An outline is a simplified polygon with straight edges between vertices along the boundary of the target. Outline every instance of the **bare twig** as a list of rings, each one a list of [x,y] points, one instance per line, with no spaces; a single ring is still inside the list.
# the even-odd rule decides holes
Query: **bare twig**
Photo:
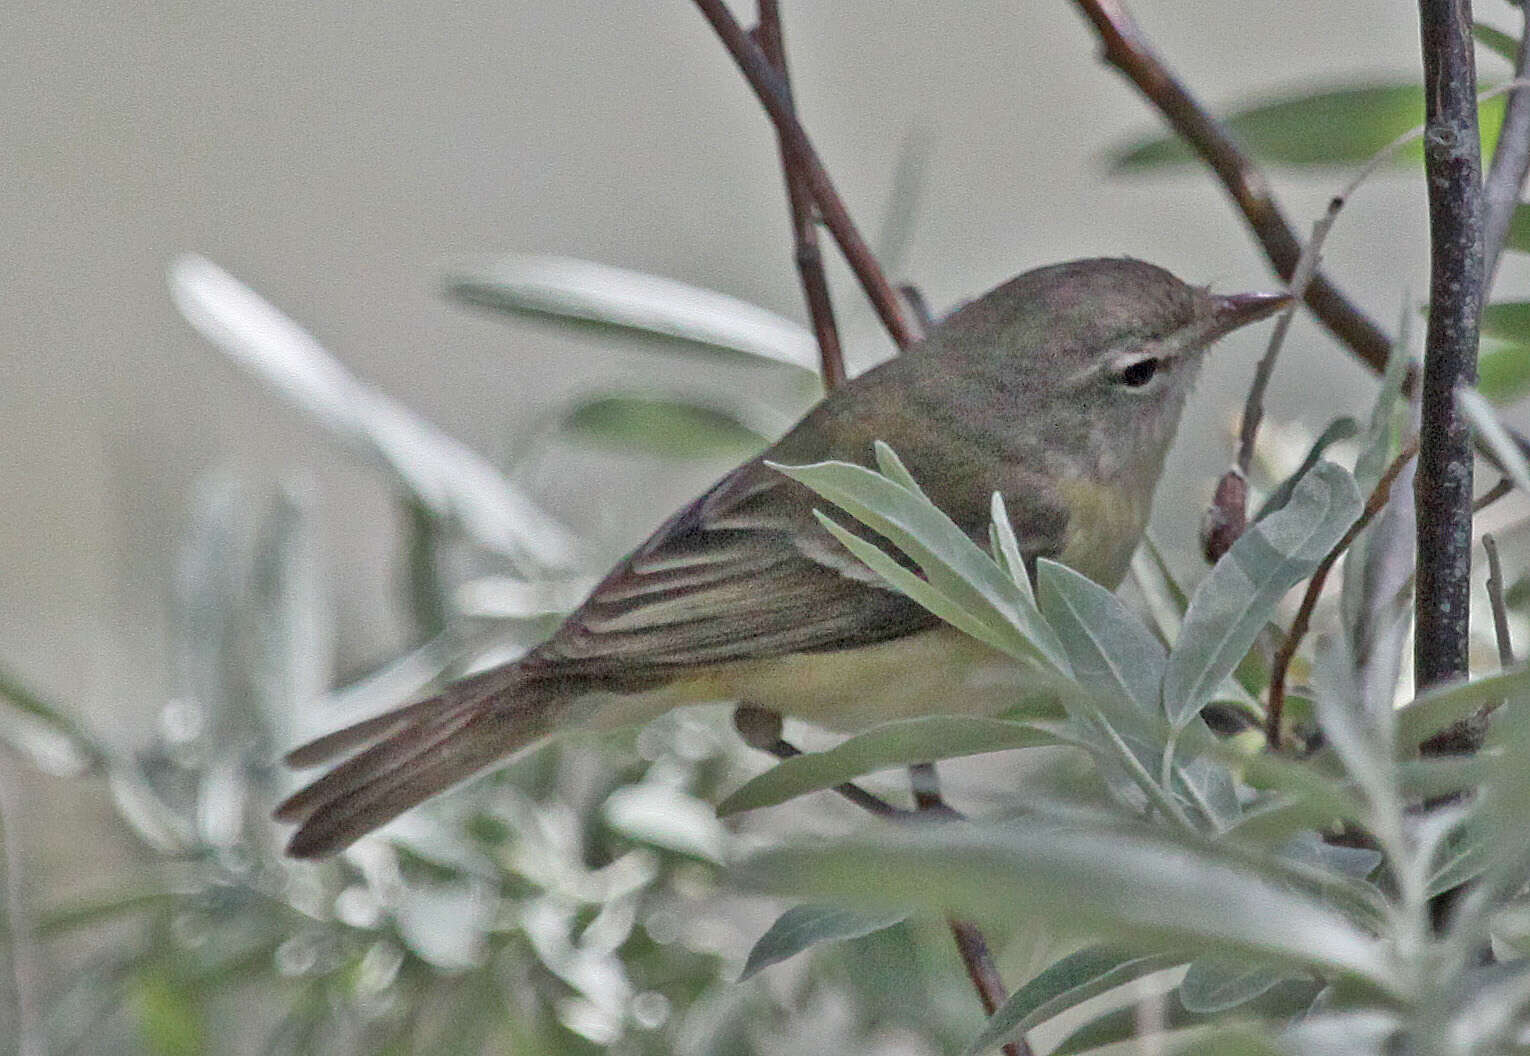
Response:
[[[1486,585],[1492,613],[1497,647],[1501,667],[1508,669],[1514,662],[1504,591],[1505,590],[1501,565],[1496,540],[1492,534],[1483,534],[1482,541],[1488,562],[1489,572]]]
[[[813,204],[801,156],[778,130],[778,139],[787,193],[795,247],[794,256],[810,318],[820,351],[821,376],[826,390],[831,391],[844,381],[846,375],[843,355],[817,235]],[[754,38],[778,73],[789,110],[795,114],[778,3],[774,0],[758,0],[758,25]]]
[[[1416,598],[1415,679],[1419,690],[1467,675],[1473,457],[1470,424],[1454,398],[1457,389],[1474,385],[1483,275],[1481,166],[1469,0],[1419,0],[1426,105],[1425,164],[1430,214],[1431,280],[1421,407],[1422,424],[1415,493],[1418,553]]]
[[[1105,60],[1123,73],[1213,170],[1245,219],[1277,273],[1289,282],[1294,278],[1303,246],[1274,198],[1264,174],[1178,80],[1155,53],[1121,0],[1074,0],[1103,42]],[[1390,346],[1386,333],[1359,310],[1326,278],[1317,274],[1305,290],[1304,299],[1321,323],[1377,372],[1384,369]]]
[[[694,0],[698,8],[708,20],[750,84],[786,145],[800,161],[800,171],[823,219],[899,350],[905,350],[915,339],[907,322],[901,301],[851,219],[807,135],[793,113],[785,83],[759,46],[747,35],[722,0]]]
[[[1484,210],[1483,226],[1484,292],[1491,290],[1497,266],[1530,166],[1530,87],[1521,86],[1510,92],[1494,156],[1483,188]],[[1520,5],[1524,24],[1516,57],[1515,76],[1519,80],[1530,76],[1530,5],[1521,0]]]
[[[1474,501],[1472,511],[1474,515],[1480,512],[1510,494],[1516,488],[1514,483],[1509,477],[1503,477],[1494,486]]]
[[[1328,576],[1338,560],[1387,503],[1394,481],[1417,451],[1417,441],[1409,441],[1384,472],[1366,501],[1361,513],[1331,550],[1324,557],[1310,579],[1293,622],[1273,659],[1266,713],[1266,739],[1272,750],[1279,750],[1283,744],[1283,714],[1286,682],[1291,662],[1310,625],[1311,619]]]

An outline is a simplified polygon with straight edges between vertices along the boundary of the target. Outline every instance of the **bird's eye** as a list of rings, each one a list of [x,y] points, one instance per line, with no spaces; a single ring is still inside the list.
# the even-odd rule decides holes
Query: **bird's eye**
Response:
[[[1134,362],[1127,366],[1119,372],[1118,376],[1121,383],[1131,388],[1140,388],[1148,384],[1156,375],[1162,364],[1160,359],[1153,357],[1145,357]]]

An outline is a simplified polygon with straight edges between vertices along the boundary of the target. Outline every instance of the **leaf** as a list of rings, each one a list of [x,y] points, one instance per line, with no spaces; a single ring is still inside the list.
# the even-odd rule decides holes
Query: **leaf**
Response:
[[[0,667],[0,713],[5,717],[0,723],[0,737],[27,756],[44,773],[62,776],[76,776],[104,764],[107,758],[107,749],[62,710],[33,692],[9,671]]]
[[[1070,1056],[1081,1053],[1136,1051],[1191,1052],[1208,1056],[1293,1056],[1294,1051],[1275,1044],[1257,1029],[1264,1022],[1271,1033],[1308,1010],[1322,987],[1309,980],[1292,980],[1276,986],[1247,1005],[1240,1013],[1238,1026],[1228,1026],[1226,1017],[1190,1012],[1169,993],[1161,996],[1149,994],[1133,1006],[1106,1011],[1070,1034],[1052,1049],[1050,1056]],[[1195,1040],[1196,1044],[1170,1048],[1177,1042]],[[1143,1003],[1156,1001],[1156,1007],[1142,1008]]]
[[[1502,342],[1485,336],[1479,353],[1477,389],[1491,403],[1501,406],[1513,403],[1530,394],[1530,344],[1518,344]]]
[[[800,905],[787,910],[772,924],[751,949],[739,978],[741,983],[765,968],[785,960],[819,943],[862,937],[895,925],[905,918],[897,913],[867,914],[832,906]]]
[[[511,484],[491,463],[392,400],[357,380],[308,333],[245,285],[204,258],[188,254],[175,261],[169,272],[170,291],[178,310],[200,334],[328,430],[334,438],[392,475],[396,483],[439,517],[450,520],[478,544],[532,569],[567,569],[575,563],[575,541],[570,533]]]
[[[718,816],[725,817],[750,810],[776,805],[808,793],[828,789],[874,772],[921,763],[1012,749],[1059,744],[1058,738],[1044,726],[1032,723],[964,716],[929,716],[891,722],[869,729],[826,751],[807,753],[785,760],[744,784],[717,807]]]
[[[1530,253],[1530,204],[1518,204],[1511,217],[1504,248],[1523,253]]]
[[[1182,960],[1170,954],[1146,955],[1106,946],[1095,946],[1074,953],[1056,962],[1017,990],[994,1012],[981,1032],[964,1051],[964,1056],[975,1056],[1025,1033],[1086,1001],[1142,977],[1171,967]]]
[[[584,444],[608,450],[625,452],[634,450],[668,458],[746,458],[760,451],[769,440],[733,410],[675,398],[623,394],[602,396],[580,402],[564,413],[557,427],[565,435]]]
[[[1497,457],[1503,470],[1520,490],[1530,493],[1530,466],[1527,462],[1525,454],[1508,432],[1489,403],[1476,390],[1458,389],[1455,393],[1458,405],[1471,420],[1473,430],[1479,440],[1488,446]]]
[[[789,477],[796,479],[881,535],[915,561],[924,575],[930,590],[912,593],[908,576],[893,576],[884,561],[877,571],[922,604],[932,591],[951,604],[935,614],[1012,656],[1039,659],[1057,673],[1067,674],[1067,665],[1055,634],[1016,582],[972,541],[962,530],[924,496],[866,468],[848,463],[831,461],[800,467],[773,466]],[[864,561],[872,544],[857,545],[845,530],[834,531],[827,520],[821,519],[844,545]],[[959,623],[951,617],[951,606],[968,618]]]
[[[1345,416],[1332,421],[1313,443],[1298,468],[1275,488],[1261,505],[1253,519],[1257,521],[1285,505],[1295,487],[1320,460],[1327,449],[1335,443],[1355,436],[1358,431],[1358,424],[1354,418]]]
[[[1530,301],[1515,302],[1500,302],[1484,306],[1481,317],[1481,333],[1485,336],[1519,344],[1530,342]]]
[[[1394,987],[1388,943],[1372,937],[1322,900],[1291,888],[1280,870],[1272,871],[1228,856],[1199,840],[1178,839],[1147,825],[1101,829],[1073,820],[1032,816],[1003,825],[951,824],[891,827],[822,845],[775,848],[744,862],[736,871],[743,884],[779,893],[849,902],[859,908],[924,906],[937,911],[986,915],[1041,914],[1072,929],[1110,934],[1120,942],[1260,959],[1305,970],[1338,971],[1383,993]]]
[[[1206,1014],[1220,1013],[1244,1004],[1260,996],[1290,977],[1288,973],[1274,970],[1264,965],[1242,961],[1230,961],[1213,957],[1199,959],[1191,964],[1178,989],[1180,1001],[1188,1012]]]
[[[1418,744],[1486,706],[1502,701],[1521,704],[1530,700],[1530,664],[1526,664],[1473,680],[1431,689],[1399,709],[1396,716],[1398,750],[1401,755],[1412,755]]]
[[[1037,561],[1037,589],[1041,611],[1060,639],[1077,681],[1084,686],[1134,703],[1149,714],[1157,710],[1166,657],[1163,646],[1114,594],[1064,565],[1043,558]]]
[[[492,261],[460,267],[448,273],[444,281],[445,293],[462,302],[516,315],[548,316],[678,339],[702,351],[739,354],[817,372],[818,350],[812,335],[795,322],[737,298],[662,277],[584,260],[551,256],[508,255]]]
[[[1234,111],[1220,121],[1256,158],[1269,163],[1293,165],[1362,164],[1424,121],[1423,88],[1415,83],[1354,85],[1297,93]],[[1195,156],[1179,137],[1155,136],[1116,153],[1112,163],[1118,171],[1133,171],[1194,161]],[[1485,151],[1490,154],[1502,122],[1504,99],[1498,96],[1479,106],[1480,125]],[[1423,156],[1417,141],[1400,151],[1394,161],[1416,166]]]
[[[1134,583],[1144,596],[1157,635],[1166,642],[1177,640],[1188,598],[1173,576],[1158,546],[1149,534],[1145,534],[1141,545],[1131,559],[1131,574]]]
[[[1472,25],[1472,33],[1478,43],[1507,61],[1513,66],[1517,64],[1518,41],[1507,33],[1479,22]]]
[[[1361,508],[1361,498],[1349,473],[1332,463],[1321,462],[1299,483],[1286,507],[1250,527],[1216,565],[1194,593],[1164,675],[1163,699],[1166,712],[1177,728],[1187,724],[1213,696],[1221,682],[1233,672],[1282,597],[1293,585],[1308,577],[1353,522]]]

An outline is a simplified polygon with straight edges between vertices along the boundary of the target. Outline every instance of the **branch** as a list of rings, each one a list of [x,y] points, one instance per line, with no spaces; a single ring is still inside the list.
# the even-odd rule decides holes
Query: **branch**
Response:
[[[1419,0],[1426,108],[1425,161],[1430,216],[1431,278],[1421,405],[1422,422],[1415,494],[1418,556],[1416,597],[1415,679],[1418,690],[1467,675],[1473,457],[1469,423],[1455,400],[1456,390],[1474,385],[1483,277],[1483,223],[1480,149],[1469,0]]]
[[[1121,0],[1074,0],[1103,42],[1105,60],[1122,72],[1159,111],[1178,135],[1194,148],[1215,173],[1245,219],[1278,275],[1289,282],[1294,277],[1302,246],[1274,198],[1265,176],[1229,135],[1174,76],[1153,50]],[[1304,301],[1326,328],[1378,373],[1384,369],[1390,346],[1388,336],[1355,306],[1326,278],[1316,274],[1304,293]]]
[[[1486,583],[1486,588],[1490,601],[1500,665],[1504,670],[1512,667],[1514,660],[1509,628],[1502,570],[1496,540],[1492,534],[1483,534],[1482,541],[1489,567],[1489,573]]]
[[[1484,187],[1483,253],[1484,261],[1483,293],[1490,290],[1515,209],[1530,169],[1530,87],[1520,86],[1509,94],[1498,142]],[[1515,66],[1515,79],[1530,77],[1530,6],[1520,1],[1524,21]]]
[[[826,390],[830,392],[843,382],[846,376],[842,350],[818,241],[812,202],[802,157],[778,130],[778,140],[788,199],[795,248],[794,256],[810,318],[820,351],[821,376]],[[759,46],[778,74],[789,112],[795,113],[777,0],[758,0],[758,25],[754,35]]]
[[[708,20],[750,84],[787,147],[800,159],[800,172],[826,224],[900,352],[915,341],[900,300],[849,215],[807,135],[793,113],[786,84],[759,46],[746,34],[722,0],[694,0],[698,8]]]
[[[1309,580],[1297,613],[1290,628],[1273,660],[1266,714],[1266,739],[1271,749],[1279,750],[1283,743],[1283,712],[1286,682],[1290,665],[1304,636],[1309,628],[1312,616],[1328,576],[1334,566],[1359,535],[1387,504],[1394,481],[1417,451],[1417,441],[1410,441],[1399,453],[1381,476],[1356,520],[1323,559]]]

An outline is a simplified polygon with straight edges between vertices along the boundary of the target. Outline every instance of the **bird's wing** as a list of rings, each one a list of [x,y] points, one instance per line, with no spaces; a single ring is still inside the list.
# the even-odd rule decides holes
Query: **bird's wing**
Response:
[[[661,679],[675,666],[769,658],[795,652],[846,649],[869,645],[929,628],[937,622],[925,609],[883,584],[812,517],[813,506],[825,506],[807,489],[757,459],[740,467],[660,527],[651,538],[618,565],[533,657],[567,673],[628,680]],[[1066,517],[1039,517],[1040,531],[1017,524],[1028,557],[1059,551]],[[961,526],[979,540],[986,541],[986,517]],[[986,512],[987,495],[971,505]]]

